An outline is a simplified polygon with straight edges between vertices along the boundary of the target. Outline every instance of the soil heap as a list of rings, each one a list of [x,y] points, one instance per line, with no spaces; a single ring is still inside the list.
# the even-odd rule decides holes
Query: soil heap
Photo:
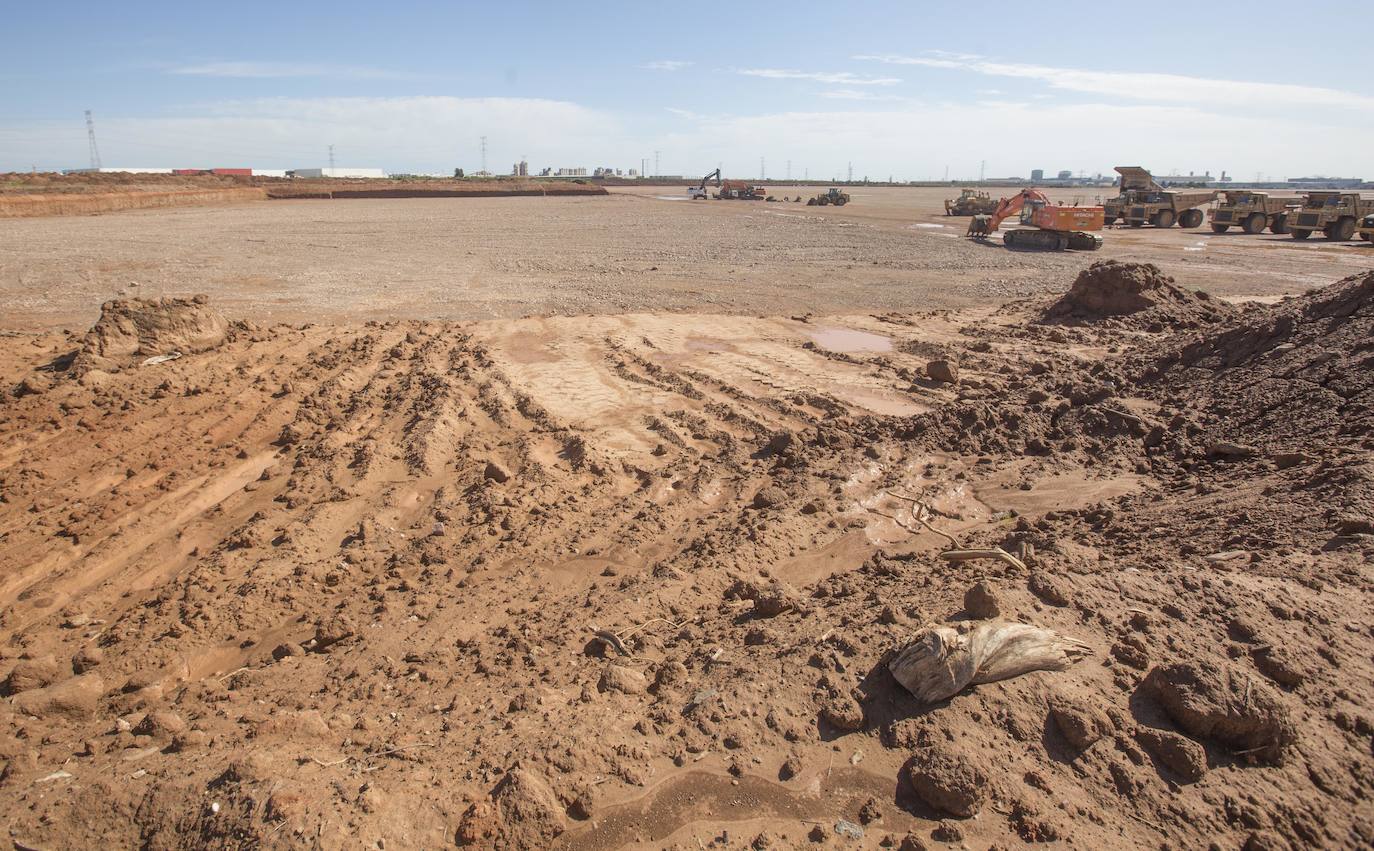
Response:
[[[1200,324],[1215,322],[1236,312],[1230,305],[1214,301],[1203,291],[1187,292],[1174,285],[1174,281],[1153,264],[1104,260],[1095,262],[1079,274],[1069,291],[1045,310],[1041,318],[1043,322],[1091,323],[1114,318],[1130,317],[1129,327],[1161,330],[1165,327],[1195,327]]]
[[[207,295],[197,295],[190,298],[129,299],[110,300],[102,305],[100,318],[85,336],[77,360],[78,368],[93,368],[100,365],[118,365],[135,357],[145,357],[178,353],[185,354],[203,352],[216,348],[225,342],[230,326],[226,318],[210,307]]]

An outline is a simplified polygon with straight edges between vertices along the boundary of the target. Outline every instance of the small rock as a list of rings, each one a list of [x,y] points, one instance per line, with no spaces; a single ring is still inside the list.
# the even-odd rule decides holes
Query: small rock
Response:
[[[1112,730],[1112,725],[1105,712],[1095,706],[1073,699],[1061,696],[1057,696],[1051,699],[1050,717],[1067,742],[1079,752],[1085,750]]]
[[[179,753],[203,749],[209,744],[210,736],[202,730],[191,729],[174,736],[171,743],[171,751]]]
[[[104,693],[104,680],[97,674],[91,673],[73,677],[54,685],[26,691],[13,698],[13,706],[17,712],[42,718],[58,716],[79,720],[87,720],[93,717],[98,702]]]
[[[779,769],[779,778],[784,781],[791,780],[801,773],[803,766],[801,758],[794,754],[788,756]]]
[[[1208,769],[1206,753],[1202,745],[1177,733],[1150,728],[1142,728],[1136,732],[1136,740],[1163,765],[1189,782],[1195,782],[1201,779]]]
[[[1306,671],[1290,652],[1279,646],[1256,648],[1252,657],[1257,669],[1267,677],[1286,689],[1295,689],[1302,685],[1307,677]]]
[[[907,772],[913,788],[919,797],[936,810],[963,818],[971,817],[979,811],[987,800],[989,777],[961,753],[944,744],[938,743],[916,752],[911,759]]]
[[[829,724],[839,730],[852,732],[863,729],[864,723],[864,715],[862,707],[852,696],[841,695],[829,699],[821,709],[820,717]]]
[[[357,630],[356,626],[350,617],[343,614],[337,614],[321,620],[316,625],[313,648],[318,651],[338,643],[355,635]]]
[[[864,830],[858,825],[852,822],[845,820],[840,820],[835,823],[834,828],[836,834],[847,839],[860,840],[864,837]]]
[[[927,363],[925,369],[927,376],[932,380],[944,383],[958,383],[959,377],[958,368],[953,362],[946,360],[935,360]]]
[[[759,490],[754,496],[751,504],[754,509],[766,509],[780,505],[787,500],[787,495],[782,489],[776,486],[770,485]]]
[[[1043,573],[1034,573],[1028,581],[1027,588],[1034,594],[1048,604],[1061,607],[1069,604],[1070,598],[1064,586],[1058,581]]]
[[[599,679],[598,688],[602,693],[613,691],[629,694],[640,694],[646,692],[648,687],[648,681],[644,674],[634,669],[619,665],[612,664],[607,666]]]
[[[306,655],[306,651],[300,644],[293,642],[287,642],[281,644],[274,648],[271,654],[272,658],[278,661],[286,657],[301,656]]]
[[[84,674],[100,665],[104,660],[104,650],[97,645],[87,645],[78,650],[72,657],[71,662],[73,672],[77,674]]]
[[[53,656],[46,655],[38,657],[21,659],[10,672],[3,684],[4,694],[13,695],[51,685],[63,678],[64,672]]]
[[[965,610],[970,616],[980,619],[989,619],[997,617],[1001,612],[998,598],[992,586],[985,581],[981,581],[969,587],[964,596],[963,601]]]
[[[883,817],[881,808],[876,798],[870,797],[861,807],[859,813],[859,819],[860,823],[867,825],[879,820]]]
[[[1374,519],[1356,516],[1344,516],[1337,521],[1336,530],[1339,535],[1374,534]]]
[[[1245,458],[1255,455],[1258,450],[1253,446],[1224,441],[1220,441],[1208,446],[1208,454],[1213,457],[1225,459],[1236,459]]]
[[[548,847],[549,843],[565,830],[565,811],[550,787],[542,778],[524,768],[516,767],[506,774],[493,790],[492,799],[500,816],[501,827],[506,831],[508,843],[498,843],[498,847]]]
[[[173,712],[164,710],[149,712],[133,731],[135,735],[146,735],[158,740],[167,740],[187,729],[187,724],[180,716]]]
[[[499,483],[505,483],[511,478],[511,474],[506,468],[494,461],[488,461],[484,469],[484,478]]]
[[[961,827],[957,823],[943,819],[932,832],[932,837],[938,841],[951,844],[962,842],[964,838],[964,834]]]

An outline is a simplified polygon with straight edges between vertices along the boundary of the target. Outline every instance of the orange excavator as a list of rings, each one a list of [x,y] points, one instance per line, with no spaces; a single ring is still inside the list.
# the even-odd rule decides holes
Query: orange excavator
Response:
[[[1104,209],[1099,206],[1060,205],[1052,203],[1044,193],[1034,189],[1026,189],[1014,196],[1001,199],[993,214],[974,217],[969,226],[968,235],[976,239],[985,239],[997,230],[1004,220],[1018,214],[1022,225],[1029,226],[1007,231],[1003,238],[1005,245],[1012,248],[1025,248],[1055,250],[1098,250],[1102,244],[1102,238],[1091,231],[1101,231],[1104,225]]]

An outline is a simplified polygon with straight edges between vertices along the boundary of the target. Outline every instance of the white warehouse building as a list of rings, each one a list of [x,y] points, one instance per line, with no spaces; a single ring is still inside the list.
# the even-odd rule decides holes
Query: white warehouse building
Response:
[[[300,178],[385,178],[386,174],[383,169],[377,168],[306,168],[290,170],[285,175]]]

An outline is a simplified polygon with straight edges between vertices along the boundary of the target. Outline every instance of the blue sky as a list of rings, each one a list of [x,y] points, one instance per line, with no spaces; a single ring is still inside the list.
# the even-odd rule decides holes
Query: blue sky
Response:
[[[757,177],[762,156],[770,176],[834,177],[853,163],[855,176],[909,178],[976,177],[984,160],[988,176],[1025,175],[1033,168],[1108,171],[1118,163],[1142,164],[1157,172],[1224,170],[1243,178],[1332,174],[1374,176],[1374,77],[1351,40],[1312,59],[1313,35],[1291,35],[1292,3],[1202,4],[1134,10],[1123,4],[1089,4],[1067,13],[1057,4],[1005,3],[414,3],[34,3],[16,0],[4,12],[5,50],[0,52],[0,170],[77,167],[88,160],[83,111],[93,109],[105,165],[318,167],[334,143],[339,164],[437,173],[480,165],[479,136],[488,136],[488,165],[498,172],[524,154],[534,166],[636,167],[659,151],[663,173],[701,174],[722,163],[730,176]]]

